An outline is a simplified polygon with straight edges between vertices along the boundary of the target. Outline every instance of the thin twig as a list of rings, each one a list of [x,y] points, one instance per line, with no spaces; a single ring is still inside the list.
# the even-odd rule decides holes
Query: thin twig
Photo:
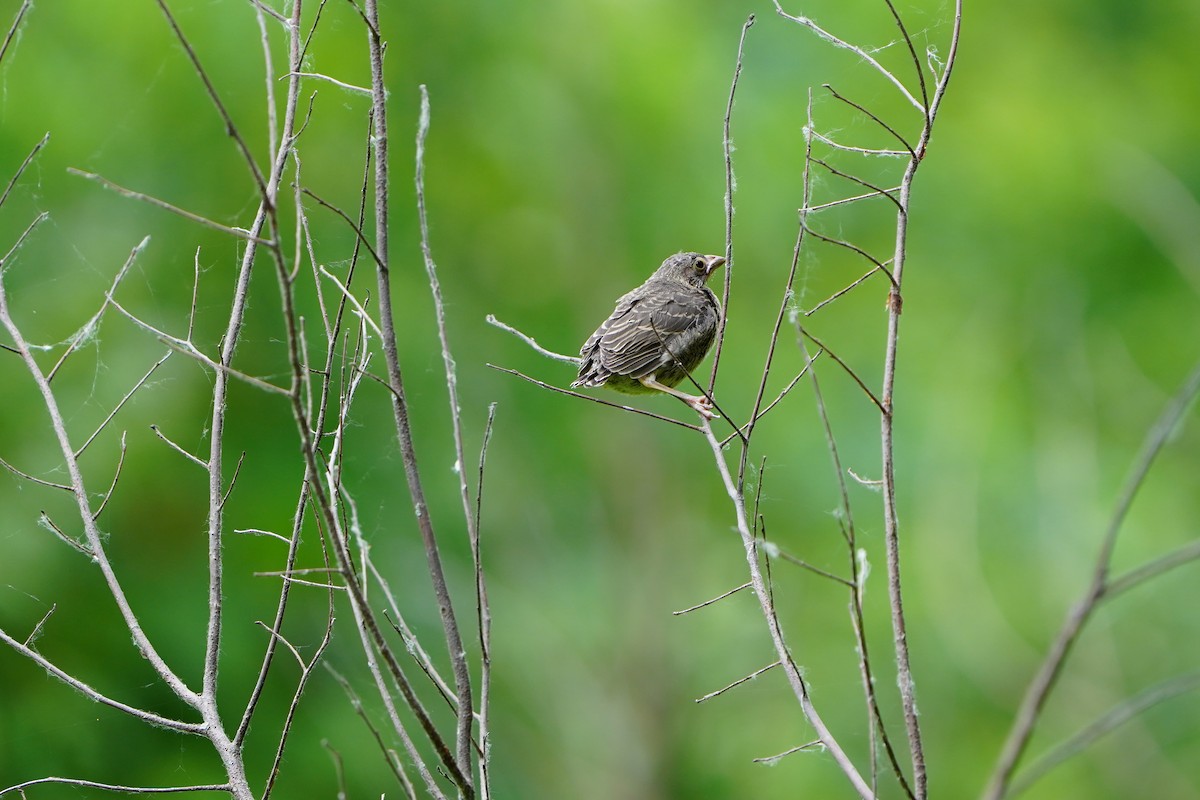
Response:
[[[11,636],[0,628],[0,640],[19,654],[34,662],[50,675],[79,692],[91,700],[118,710],[149,724],[182,733],[196,735],[203,735],[207,733],[205,724],[186,722],[165,717],[150,711],[134,707],[108,697],[96,689],[66,672],[36,650]]]
[[[67,168],[68,173],[96,182],[126,198],[142,201],[202,225],[257,244],[270,244],[269,240],[260,238],[255,232],[242,228],[223,224],[186,210],[155,197],[119,185],[97,174],[74,168]]]
[[[714,393],[719,364],[723,349],[730,302],[734,261],[733,234],[733,195],[736,189],[732,154],[731,121],[736,91],[742,69],[744,45],[748,31],[755,24],[755,14],[750,14],[743,25],[738,45],[734,72],[731,82],[723,124],[723,146],[725,173],[724,213],[725,217],[725,267],[722,297],[722,312],[719,319],[713,362],[705,396],[711,398]]]
[[[755,758],[752,762],[773,765],[786,756],[799,752],[814,750],[824,750],[823,746],[820,740],[814,740],[804,744],[790,748],[787,750],[772,756]]]
[[[1052,748],[1021,774],[1019,779],[1012,782],[1011,791],[1012,796],[1019,795],[1056,767],[1081,752],[1106,735],[1143,712],[1158,704],[1200,688],[1200,670],[1176,677],[1146,689],[1118,705],[1070,738]]]
[[[862,276],[850,284],[814,306],[813,308],[803,312],[804,316],[808,317],[835,300],[843,296],[864,282],[879,271],[877,267],[869,270]]]
[[[757,670],[752,673],[737,680],[715,691],[695,699],[695,703],[703,703],[724,693],[738,686],[753,680],[762,674],[780,665],[780,661],[776,661]]]
[[[153,374],[170,356],[172,351],[168,351],[165,355],[152,365],[142,377],[116,405],[106,418],[99,425],[91,435],[74,453],[77,459],[104,429],[113,418],[124,406],[137,390],[142,387]]]
[[[1178,567],[1200,559],[1200,540],[1193,541],[1110,580],[1107,585],[1104,595],[1105,601],[1110,600],[1123,593]]]
[[[226,109],[198,56],[171,13],[164,0],[158,0],[158,4],[174,34],[190,60],[197,75],[201,80],[210,99],[223,121],[226,134],[234,140],[249,170],[263,201],[274,199],[275,192],[267,183],[248,146],[240,134],[229,113]]]
[[[514,375],[543,388],[562,394],[583,399],[625,411],[645,416],[674,424],[698,432],[702,431],[700,427],[692,424],[634,407],[619,404],[552,385],[531,377],[515,370],[488,363],[486,366],[499,371]]]
[[[7,266],[14,255],[23,245],[28,236],[40,225],[49,218],[49,212],[40,212],[23,231],[9,250],[2,256],[0,256],[0,277]]]
[[[366,248],[372,259],[377,265],[382,266],[383,262],[363,231],[361,225],[353,220],[341,209],[325,200],[307,188],[302,188],[303,194],[310,197],[323,207],[331,211],[349,225],[359,240],[358,244]]]
[[[876,773],[876,735],[881,740],[893,772],[908,798],[913,798],[913,793],[898,761],[884,722],[875,691],[875,681],[870,655],[863,604],[863,595],[865,590],[866,572],[861,563],[857,539],[857,532],[840,454],[817,373],[813,369],[810,380],[838,491],[841,527],[846,544],[847,558],[851,576],[850,599],[849,605],[852,628],[855,636],[856,650],[871,739],[871,774],[874,782]],[[811,363],[811,357],[802,339],[799,345],[807,363]]]
[[[826,725],[812,702],[806,682],[787,645],[759,562],[757,542],[747,519],[744,497],[728,468],[721,445],[712,432],[710,423],[705,419],[702,423],[702,429],[712,451],[714,460],[734,509],[738,531],[741,538],[753,589],[767,623],[772,644],[787,677],[788,682],[806,718],[813,727],[821,741],[856,791],[865,800],[872,800],[876,796]]]
[[[483,567],[480,536],[482,511],[482,501],[487,453],[492,433],[497,404],[493,402],[489,406],[480,449],[473,530],[471,545],[473,567],[475,579],[477,622],[481,657],[480,695],[478,716],[479,724],[479,744],[481,749],[479,790],[481,800],[490,800],[491,793],[490,776],[491,734],[490,717],[491,673],[491,613]]]
[[[551,359],[578,365],[581,361],[580,357],[561,354],[549,350],[541,346],[530,336],[500,321],[493,314],[488,314],[485,319],[489,324],[508,332],[519,338],[540,354]]]
[[[839,365],[854,381],[883,415],[891,412],[875,395],[866,384],[848,364],[839,357],[822,341],[811,334],[797,321],[796,326],[798,332],[802,337],[811,341]]]
[[[371,96],[371,90],[368,88],[350,84],[320,73],[304,72],[297,71],[281,77],[282,78],[293,77],[309,78],[326,82],[350,92],[367,96]]]
[[[892,0],[884,0],[895,21],[912,59],[919,84],[923,104],[927,109],[930,107],[925,77],[921,62],[917,54],[914,43],[903,21]]]
[[[857,176],[839,169],[822,159],[810,155],[808,159],[817,164],[833,175],[850,181],[871,191],[873,195],[884,196],[892,202],[903,213],[904,207],[893,193],[894,190],[885,189]],[[829,143],[827,139],[814,130],[809,132],[816,138]],[[903,153],[892,153],[896,155],[906,155]],[[834,243],[840,243],[835,240]]]
[[[153,787],[113,784],[90,780],[59,777],[45,777],[24,782],[0,789],[0,795],[18,792],[24,797],[23,790],[34,786],[52,784],[98,789],[106,791],[127,794],[160,794],[194,792],[215,792],[232,793],[234,788],[230,783],[160,787]]]
[[[126,441],[127,435],[127,431],[122,431],[119,447],[119,455],[113,478],[99,505],[93,513],[93,520],[99,519],[113,495],[122,472],[127,450],[127,445]]]
[[[150,641],[127,598],[106,553],[103,535],[95,522],[88,492],[66,428],[66,423],[51,385],[33,355],[29,344],[11,316],[7,292],[0,279],[0,323],[8,332],[40,394],[69,477],[69,484],[77,506],[87,545],[92,559],[99,569],[138,650],[160,678],[178,698],[194,708],[200,708],[200,699],[169,666]],[[84,684],[55,668],[31,650],[26,655],[36,660],[58,677],[85,692]],[[167,720],[176,727],[188,724]]]
[[[821,84],[833,97],[859,111],[875,122],[893,136],[896,140],[900,142],[911,157],[915,158],[916,154],[905,138],[892,127],[868,109],[838,93],[829,83]],[[890,6],[892,0],[885,0]],[[924,97],[924,86],[922,82],[922,92]]]
[[[850,204],[864,200],[879,197],[887,197],[891,200],[891,195],[898,190],[899,186],[894,188],[879,190],[874,190],[861,194],[834,200],[806,207],[803,211],[810,213],[817,213],[832,208]]]
[[[67,348],[47,374],[47,382],[53,382],[55,376],[59,370],[70,356],[79,349],[82,344],[89,340],[97,329],[107,309],[112,303],[112,298],[135,262],[148,246],[151,238],[147,235],[134,247],[112,281],[99,310],[69,339],[69,344]]]
[[[48,131],[39,142],[35,144],[9,181],[0,197],[0,207],[3,207],[4,203],[26,169],[36,156],[48,143],[50,139],[50,134]],[[15,30],[15,25],[19,24],[20,18],[31,5],[31,0],[25,0],[19,12],[15,23],[4,43],[0,48],[0,60],[2,60],[4,51]]]
[[[1027,688],[983,796],[987,800],[999,800],[1011,794],[1010,784],[1017,765],[1032,735],[1048,698],[1062,672],[1066,660],[1085,625],[1099,604],[1109,585],[1108,578],[1112,553],[1128,512],[1155,461],[1183,417],[1200,392],[1200,362],[1198,362],[1180,390],[1175,394],[1147,434],[1140,452],[1126,480],[1101,542],[1089,582],[1082,596],[1068,612],[1037,673]]]
[[[384,757],[385,761],[397,779],[405,788],[408,797],[415,798],[416,794],[411,782],[403,770],[403,766],[398,759],[393,758],[381,733],[365,709],[364,704],[349,681],[332,667],[326,664],[327,670],[341,687],[346,694],[356,714],[364,722]]]
[[[762,546],[765,553],[772,558],[781,559],[819,576],[833,581],[851,589],[855,589],[855,583],[852,581],[816,566],[785,551],[775,543],[765,539]]]
[[[424,151],[430,123],[430,106],[427,88],[423,83],[419,88],[421,99],[416,145],[415,184],[422,253],[435,309],[436,325],[441,346],[449,401],[455,456],[455,468],[459,481],[459,490],[469,541],[477,541],[478,532],[475,528],[470,495],[466,478],[465,458],[455,364],[451,353],[445,320],[445,311],[430,243],[424,187]],[[458,702],[456,735],[458,766],[469,778],[471,772],[471,741],[473,717],[473,703],[470,671],[454,615],[442,609],[443,618]]]
[[[919,111],[928,118],[932,116],[932,112],[928,112],[923,104],[914,97],[899,79],[885,68],[863,48],[852,44],[826,31],[809,18],[790,15],[783,11],[778,0],[773,0],[778,14],[811,30],[819,37],[840,48],[846,49],[852,52],[872,67],[896,87],[905,98]]]
[[[816,139],[836,150],[864,155],[884,157],[904,157],[911,156],[911,151],[886,149],[882,148],[868,148],[859,146],[843,144],[824,134],[814,130],[813,134]]]
[[[135,315],[109,295],[110,305],[137,326],[150,333],[171,348],[195,360],[213,370],[216,375],[235,378],[239,380],[269,393],[287,395],[289,390],[275,385],[267,381],[232,368],[226,361],[231,360],[223,355],[221,361],[214,360],[199,350],[192,342],[181,339],[151,325]],[[222,352],[226,349],[223,345]]]
[[[82,542],[67,534],[53,521],[45,511],[41,511],[38,520],[40,526],[48,530],[55,535],[58,539],[90,559],[92,558],[93,554],[89,546]]]
[[[711,605],[751,586],[751,582],[746,582],[713,598],[687,608],[671,612],[676,616],[686,614]]]
[[[5,54],[7,53],[9,46],[15,37],[17,31],[25,14],[32,5],[32,0],[24,0],[17,12],[11,25],[2,43],[0,43],[0,61],[2,61]]]
[[[18,468],[2,458],[0,458],[0,466],[6,469],[15,475],[30,482],[50,488],[71,492],[73,488],[68,485],[50,481],[37,477]]]

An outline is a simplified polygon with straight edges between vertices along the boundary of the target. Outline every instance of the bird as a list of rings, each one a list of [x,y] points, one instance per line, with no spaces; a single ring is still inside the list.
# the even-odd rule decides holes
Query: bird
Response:
[[[668,257],[642,285],[620,297],[612,313],[582,345],[578,376],[571,387],[606,387],[629,394],[662,392],[679,398],[707,420],[714,417],[711,400],[705,396],[694,396],[673,388],[687,377],[705,357],[713,343],[722,318],[721,304],[706,284],[712,273],[726,262],[724,256],[681,252]]]

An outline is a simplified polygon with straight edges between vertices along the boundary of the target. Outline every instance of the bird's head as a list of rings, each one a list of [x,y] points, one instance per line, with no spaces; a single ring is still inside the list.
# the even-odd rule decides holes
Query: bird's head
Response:
[[[704,286],[708,279],[714,271],[725,263],[725,257],[716,255],[707,255],[691,252],[686,252],[673,255],[666,259],[657,271],[655,276],[680,282],[699,287]]]

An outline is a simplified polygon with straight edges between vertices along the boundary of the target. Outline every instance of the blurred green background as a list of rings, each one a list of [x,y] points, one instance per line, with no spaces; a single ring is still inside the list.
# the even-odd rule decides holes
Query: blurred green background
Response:
[[[393,176],[392,272],[404,367],[431,504],[454,589],[467,599],[472,579],[458,503],[441,360],[418,243],[411,179],[419,84],[433,97],[426,186],[471,459],[478,452],[488,403],[499,403],[484,496],[483,535],[494,622],[493,774],[498,798],[626,800],[850,796],[828,756],[795,754],[771,768],[751,762],[813,738],[778,673],[698,706],[692,701],[772,661],[766,629],[749,594],[682,617],[670,615],[746,580],[730,507],[703,441],[684,430],[550,393],[485,366],[497,362],[564,386],[574,375],[483,321],[490,312],[560,352],[573,352],[620,296],[674,251],[723,249],[721,127],[741,24],[754,12],[733,122],[737,176],[734,291],[717,401],[740,417],[748,410],[794,243],[809,86],[819,128],[842,140],[884,147],[889,142],[818,88],[828,82],[912,134],[916,116],[877,75],[757,2],[586,0],[478,4],[384,2]],[[897,395],[898,462],[909,628],[933,797],[972,797],[981,789],[1026,684],[1068,607],[1081,594],[1115,496],[1147,430],[1200,354],[1200,60],[1196,3],[1024,2],[967,5],[960,59],[914,194]],[[0,176],[5,182],[47,130],[52,138],[0,211],[0,250],[7,250],[39,211],[51,215],[3,269],[15,316],[34,342],[60,344],[81,329],[134,244],[152,239],[117,296],[150,322],[183,333],[195,260],[201,267],[196,340],[211,348],[221,334],[239,243],[66,173],[75,166],[231,225],[248,225],[257,200],[245,168],[182,50],[152,2],[35,4],[0,68]],[[120,486],[101,522],[130,598],[164,656],[198,686],[205,612],[204,474],[155,439],[150,423],[196,453],[206,449],[210,377],[174,355],[86,453],[83,465],[95,493],[110,482],[123,430],[129,450]],[[39,646],[46,655],[111,696],[167,714],[185,713],[136,655],[94,568],[37,525],[41,510],[72,531],[66,497],[0,475],[0,625],[20,639],[56,604]],[[219,766],[206,744],[145,727],[84,699],[9,650],[0,652],[0,786],[50,774],[149,785],[219,781]],[[1200,666],[1195,566],[1186,566],[1102,609],[1077,647],[1031,747],[1035,756],[1137,691]],[[1029,798],[1200,798],[1200,698],[1193,692],[1152,708],[1024,794]],[[761,427],[752,461],[767,457],[761,498],[771,540],[817,566],[844,573],[834,477],[807,381]],[[440,633],[382,390],[365,385],[349,445],[348,469],[373,549],[428,649],[440,653]],[[868,745],[844,593],[830,583],[778,565],[780,611],[821,713],[861,765]],[[334,679],[319,670],[301,708],[275,797],[334,797],[338,753],[352,797],[402,796]],[[230,528],[287,529],[301,473],[293,430],[283,402],[238,384],[231,399],[230,458],[249,452],[227,512]],[[237,0],[170,3],[245,138],[262,159],[266,140],[263,59],[251,4]],[[229,536],[222,696],[232,725],[253,680],[274,603],[282,548],[267,539]],[[1172,440],[1133,511],[1114,557],[1121,572],[1195,538],[1200,512],[1200,433],[1188,424]],[[56,381],[73,436],[82,442],[164,349],[112,312]],[[312,120],[298,146],[305,184],[330,202],[356,209],[365,148],[366,98],[314,81]],[[0,457],[49,480],[63,478],[42,406],[16,357],[0,352]],[[876,277],[808,322],[873,388],[881,381],[885,285]],[[879,495],[852,484],[855,518],[874,570],[866,593],[878,682],[897,743],[903,739],[891,667]],[[867,479],[879,476],[877,414],[841,371],[827,362],[819,372],[845,465]],[[361,21],[348,3],[326,4],[307,67],[355,85],[370,80]],[[903,53],[883,3],[788,2],[903,71]],[[258,270],[238,367],[280,381],[287,367],[274,277]],[[803,253],[797,299],[807,309],[866,271],[851,253],[817,246]],[[250,767],[261,782],[297,670],[283,658],[250,737]],[[868,204],[818,219],[822,229],[888,255],[892,235],[886,207]],[[950,3],[898,4],[918,45],[946,52]],[[354,241],[339,221],[309,202],[321,263],[344,272]],[[308,653],[323,629],[323,594],[298,591],[288,633]],[[371,696],[346,607],[327,661]],[[804,362],[786,328],[771,385],[776,391]],[[98,797],[93,790],[31,789],[30,798]],[[855,191],[826,175],[815,186],[820,200]],[[643,408],[687,416],[668,398],[642,398]],[[894,163],[876,161],[867,173],[894,182]],[[5,27],[20,4],[1,0]],[[305,564],[320,559],[310,532]]]

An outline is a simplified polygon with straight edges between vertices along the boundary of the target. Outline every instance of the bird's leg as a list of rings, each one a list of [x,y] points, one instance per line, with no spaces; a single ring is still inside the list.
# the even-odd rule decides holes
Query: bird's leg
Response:
[[[712,420],[715,416],[712,410],[712,402],[706,396],[692,396],[656,381],[656,376],[652,375],[637,379],[643,386],[675,396],[686,403],[706,419]]]

